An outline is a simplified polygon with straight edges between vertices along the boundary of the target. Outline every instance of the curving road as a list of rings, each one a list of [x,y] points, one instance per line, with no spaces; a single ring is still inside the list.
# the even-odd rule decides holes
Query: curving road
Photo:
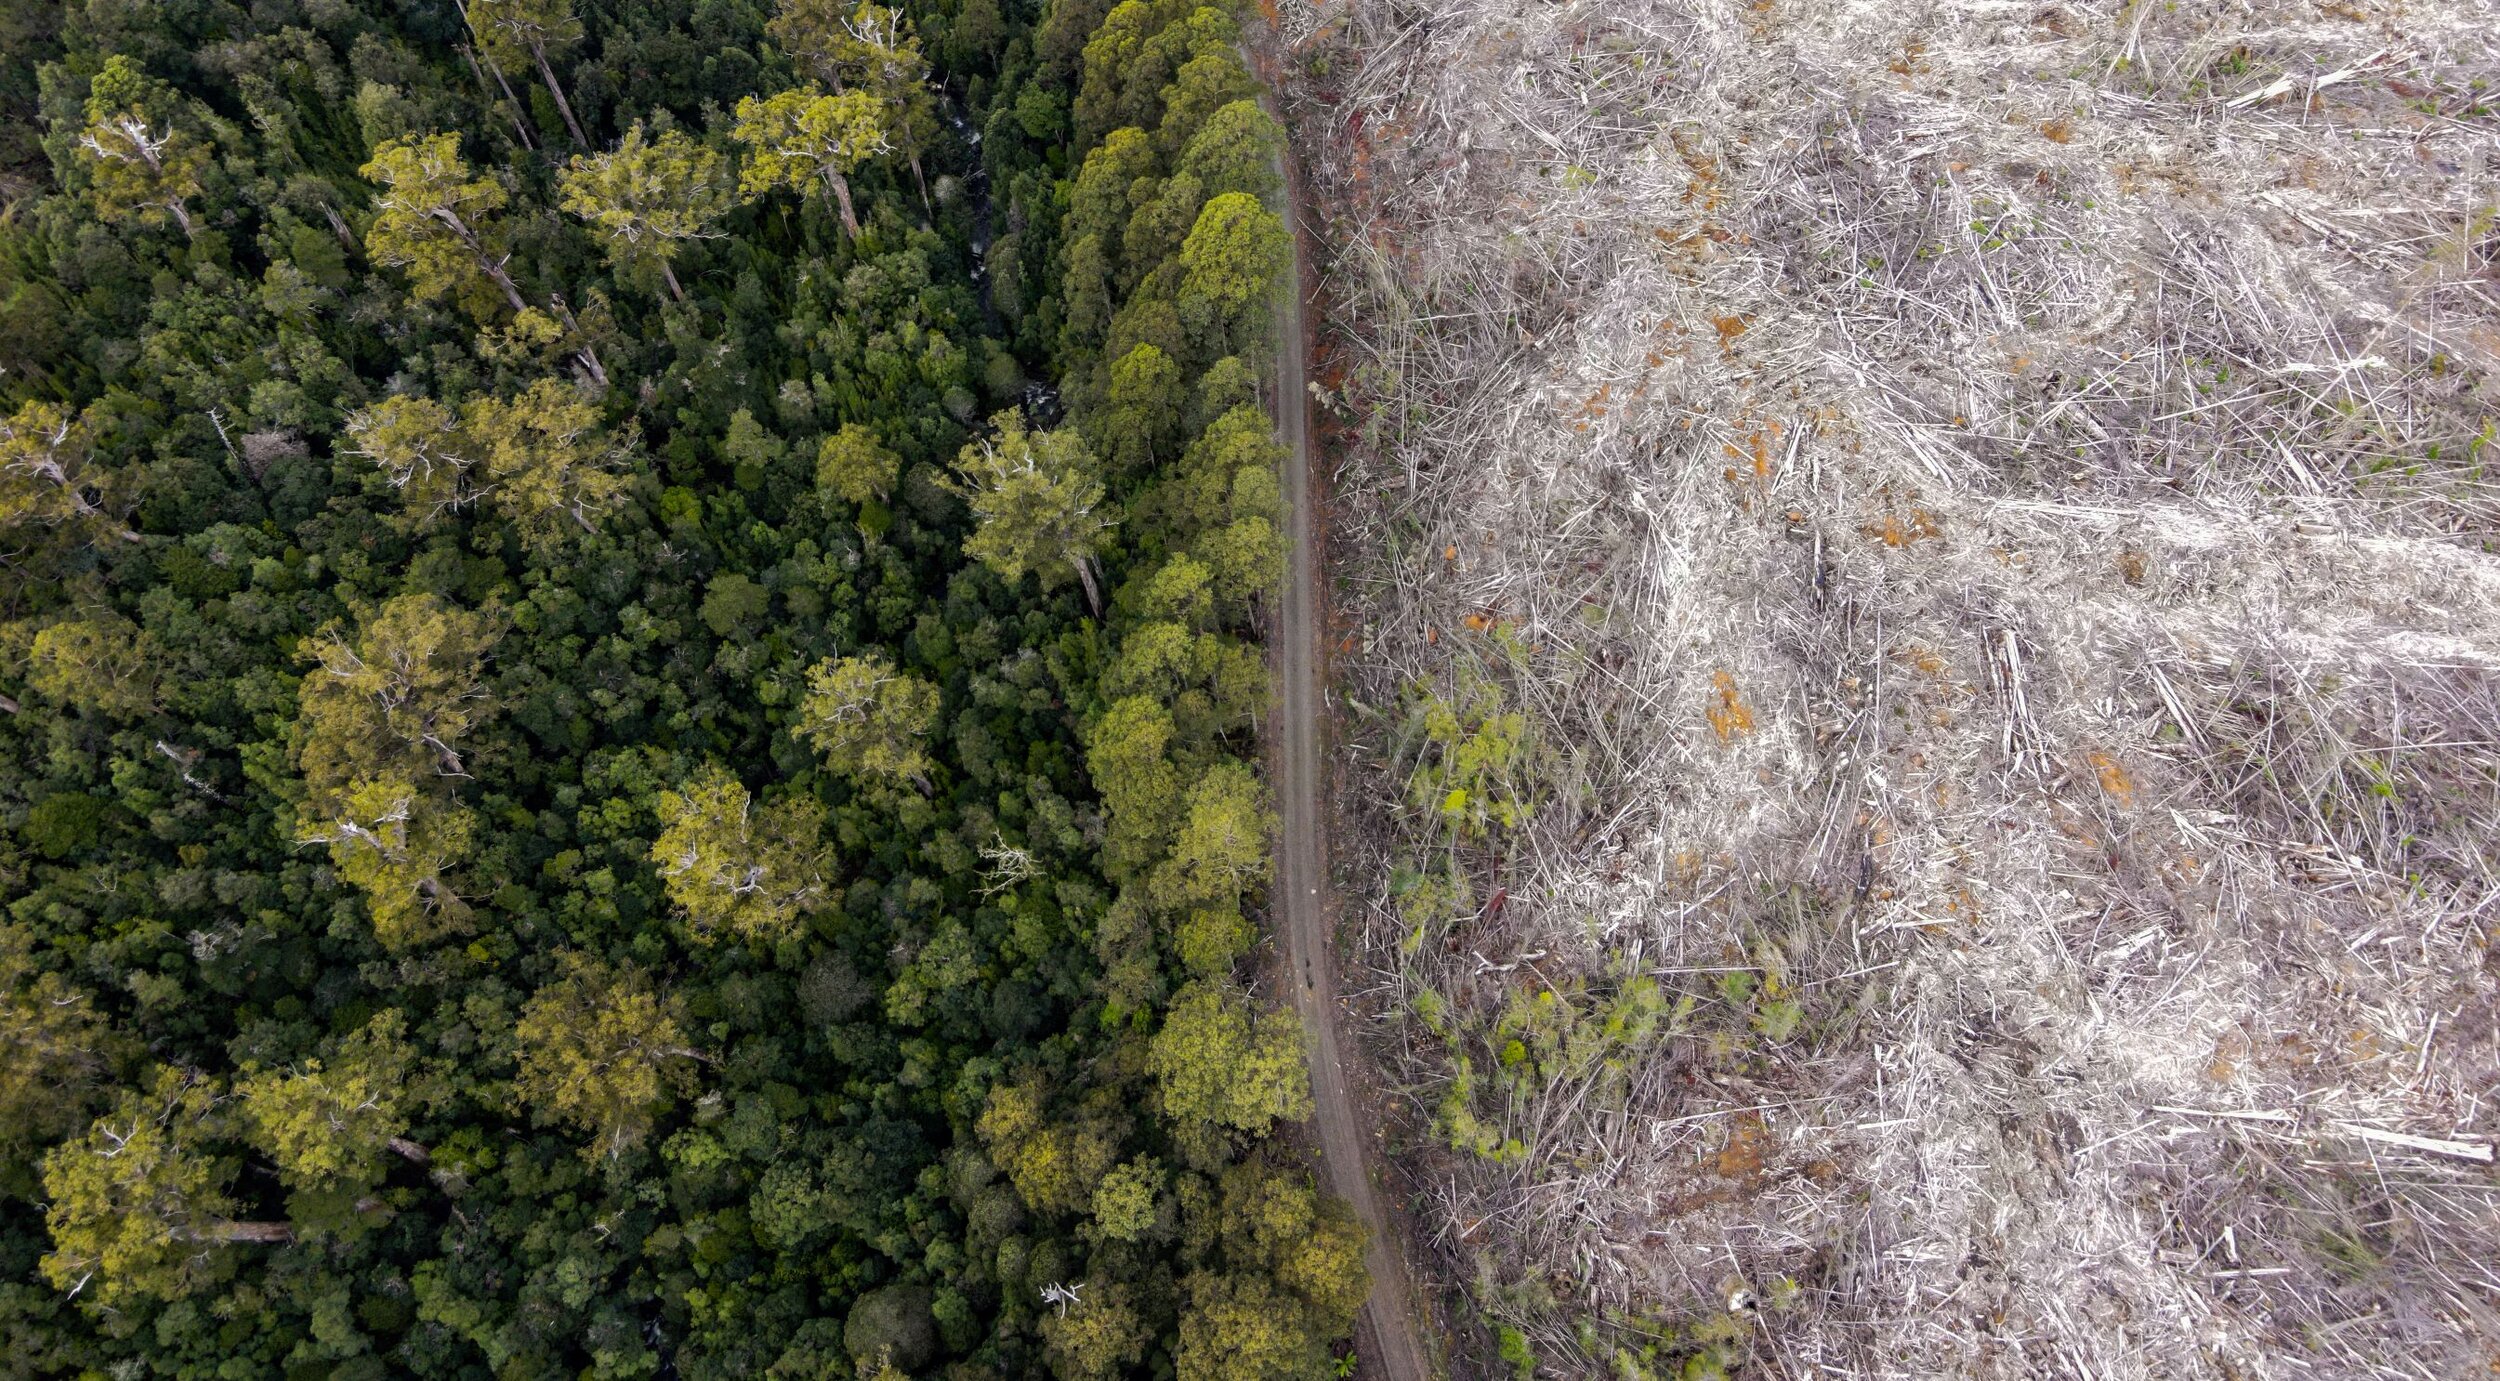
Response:
[[[1284,483],[1292,554],[1273,640],[1277,690],[1271,749],[1280,820],[1276,865],[1277,918],[1284,943],[1290,1001],[1304,1028],[1324,1186],[1352,1206],[1367,1231],[1366,1263],[1372,1290],[1356,1327],[1360,1377],[1393,1381],[1429,1381],[1433,1374],[1412,1286],[1373,1179],[1365,1142],[1368,1128],[1348,1081],[1337,1026],[1342,1013],[1335,986],[1332,901],[1325,846],[1327,765],[1321,750],[1325,706],[1320,681],[1320,649],[1325,630],[1321,548],[1315,510],[1304,309],[1310,285],[1298,178],[1288,159],[1279,158],[1285,191],[1283,213],[1294,235],[1291,286],[1281,305],[1277,365],[1276,423],[1291,452]]]

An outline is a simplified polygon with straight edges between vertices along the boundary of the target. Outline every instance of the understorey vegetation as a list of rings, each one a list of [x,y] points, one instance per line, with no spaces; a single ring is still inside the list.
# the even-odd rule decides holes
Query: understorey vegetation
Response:
[[[1268,684],[1254,629],[1283,563],[1268,305],[1288,258],[1267,120],[1226,10],[1143,0],[631,0],[75,0],[0,17],[0,1211],[0,1375],[1259,1378],[1327,1374],[1364,1292],[1361,1231],[1276,1138],[1310,1109],[1300,1031],[1249,987],[1273,824],[1252,747]]]

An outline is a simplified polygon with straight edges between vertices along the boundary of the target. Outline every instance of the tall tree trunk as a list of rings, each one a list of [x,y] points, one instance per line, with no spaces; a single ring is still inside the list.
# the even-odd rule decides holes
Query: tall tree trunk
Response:
[[[1090,556],[1080,555],[1074,561],[1090,610],[1097,620],[1101,618],[1103,610],[1097,582]]]
[[[666,284],[676,301],[683,302],[687,300],[687,294],[674,273],[669,261],[662,257],[659,262]]]
[[[527,304],[505,269],[501,260],[491,258],[476,233],[450,207],[438,206],[429,211],[430,216],[446,226],[464,246],[469,249],[479,266],[504,292],[510,305],[516,313],[526,310]]]
[[[386,1143],[388,1149],[419,1166],[430,1165],[430,1153],[424,1146],[409,1139],[401,1137],[392,1137]]]
[[[500,262],[488,259],[481,250],[478,257],[481,267],[506,295],[508,302],[516,313],[527,310],[527,303]]]
[[[216,1225],[207,1235],[223,1241],[274,1244],[285,1244],[295,1240],[295,1231],[290,1224],[282,1222],[224,1222]]]
[[[927,183],[923,171],[919,152],[914,148],[907,153],[907,163],[914,174],[920,198],[924,206],[924,211],[934,214]]]
[[[525,148],[535,152],[538,147],[526,117],[526,105],[519,101],[497,63],[488,55],[484,55],[485,66],[504,95],[511,118]]]
[[[836,201],[840,220],[848,237],[855,240],[859,236],[860,228],[855,215],[847,178],[829,162],[824,167],[826,179]]]
[[[533,45],[532,53],[545,84],[551,93],[571,135],[577,145],[588,151],[590,146],[546,57],[543,45]]]
[[[166,206],[188,239],[196,238],[196,228],[182,197],[168,198]]]
[[[453,0],[464,24],[478,41],[474,49],[469,45],[460,45],[460,50],[469,60],[475,72],[482,57],[486,69],[492,71],[495,81],[509,103],[509,113],[524,147],[534,152],[537,147],[525,119],[525,109],[517,99],[497,64],[486,50],[465,0]],[[481,75],[480,82],[483,87],[484,79]]]
[[[580,343],[575,356],[596,385],[603,389],[609,385],[609,378],[595,351],[595,346],[587,336],[561,293],[550,293],[550,303],[555,312]]]

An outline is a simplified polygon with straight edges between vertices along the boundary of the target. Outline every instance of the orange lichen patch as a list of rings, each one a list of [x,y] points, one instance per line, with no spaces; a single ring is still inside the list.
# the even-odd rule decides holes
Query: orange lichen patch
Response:
[[[2149,561],[2148,555],[2141,550],[2130,549],[2119,552],[2117,564],[2122,579],[2130,586],[2140,586],[2146,577]]]
[[[1612,393],[1612,384],[1604,384],[1574,407],[1565,411],[1565,417],[1576,416],[1592,419],[1605,417],[1609,409],[1606,404]],[[1587,431],[1587,423],[1583,421],[1575,425],[1574,430]]]
[[[1457,549],[1454,543],[1446,546],[1443,553],[1443,559],[1446,561],[1455,559]]]
[[[1438,628],[1434,626],[1428,626],[1426,632],[1427,645],[1437,645],[1440,636]]]
[[[1731,1129],[1728,1141],[1715,1158],[1713,1170],[1722,1178],[1749,1179],[1761,1174],[1767,1162],[1770,1142],[1767,1130],[1757,1114],[1748,1114],[1737,1119]]]
[[[1721,741],[1727,741],[1738,735],[1752,733],[1755,728],[1755,713],[1740,697],[1734,678],[1727,670],[1719,669],[1712,674],[1713,695],[1712,702],[1706,710],[1706,717]]]
[[[1896,654],[1898,658],[1928,676],[1943,677],[1950,668],[1935,651],[1920,643],[1910,643],[1901,648]]]
[[[2073,122],[2065,117],[2057,117],[2042,123],[2038,128],[2043,137],[2056,144],[2063,145],[2071,141],[2074,128]]]
[[[1976,895],[1967,883],[1956,883],[1943,900],[1945,910],[1953,921],[1976,924],[1982,920],[1982,909]]]
[[[1749,329],[1750,321],[1742,315],[1730,315],[1709,318],[1717,334],[1719,345],[1723,353],[1733,354],[1732,346],[1735,339]]]
[[[1862,525],[1859,530],[1864,535],[1881,540],[1887,547],[1900,548],[1912,545],[1921,540],[1941,536],[1941,523],[1934,515],[1922,509],[1913,509],[1906,520],[1897,515],[1887,513],[1880,523]]]
[[[2089,850],[2100,851],[2103,847],[2101,839],[2093,830],[2087,820],[2062,800],[2051,799],[2049,813],[2051,822],[2059,835]]]
[[[2249,1042],[2243,1034],[2237,1031],[2226,1031],[2216,1039],[2205,1073],[2210,1082],[2227,1083],[2238,1074],[2239,1063],[2251,1053]]]
[[[1678,128],[1671,132],[1671,140],[1691,176],[1681,198],[1684,204],[1697,206],[1705,213],[1715,211],[1719,207],[1721,182],[1718,160],[1698,148],[1692,135],[1686,129]]]
[[[2104,794],[2121,807],[2132,806],[2138,786],[2121,764],[2107,753],[2095,750],[2088,753],[2087,758],[2097,775],[2100,787]]]
[[[1888,70],[1903,77],[1926,73],[1931,70],[1931,65],[1925,59],[1927,47],[1923,40],[1913,39],[1906,43],[1900,56],[1888,64]]]
[[[1471,631],[1484,632],[1494,627],[1497,620],[1485,613],[1471,613],[1463,617],[1463,624]]]

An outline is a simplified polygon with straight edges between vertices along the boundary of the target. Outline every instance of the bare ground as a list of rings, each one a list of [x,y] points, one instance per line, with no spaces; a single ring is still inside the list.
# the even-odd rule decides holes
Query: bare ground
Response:
[[[2500,1037],[2492,940],[2500,898],[2500,490],[2486,473],[2496,414],[2500,5],[2294,4],[1459,3],[1423,9],[1361,1],[1284,15],[1306,73],[1294,122],[1325,224],[1332,349],[1313,364],[1325,432],[1343,455],[1336,553],[1360,629],[1339,662],[1358,720],[1343,755],[1365,830],[1347,849],[1365,950],[1347,995],[1395,1034],[1377,1046],[1432,1157],[1434,1275],[1463,1286],[1480,1317],[1541,1375],[1637,1375],[1703,1356],[1786,1376],[2460,1376],[2500,1366]]]
[[[1338,997],[1337,909],[1328,864],[1324,795],[1331,787],[1320,650],[1327,619],[1314,454],[1310,443],[1304,305],[1308,280],[1301,231],[1300,181],[1288,163],[1283,167],[1286,213],[1296,232],[1293,270],[1280,308],[1276,424],[1291,450],[1285,481],[1292,557],[1272,643],[1278,690],[1270,749],[1279,820],[1274,895],[1285,960],[1287,996],[1306,1033],[1317,1148],[1325,1188],[1351,1205],[1367,1232],[1365,1263],[1372,1287],[1356,1328],[1361,1377],[1427,1381],[1433,1374],[1419,1299],[1401,1256],[1401,1241],[1376,1180],[1378,1125],[1355,1086],[1347,1060],[1360,1057],[1337,1028],[1349,1018]]]

